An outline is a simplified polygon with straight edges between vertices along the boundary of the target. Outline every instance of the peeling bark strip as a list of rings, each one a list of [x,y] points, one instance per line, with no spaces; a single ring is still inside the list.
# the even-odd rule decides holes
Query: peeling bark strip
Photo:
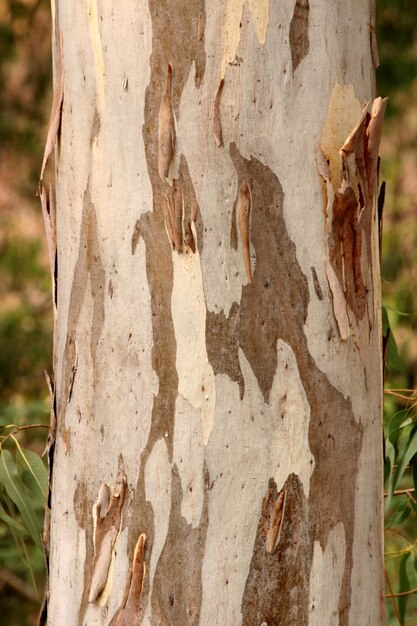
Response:
[[[57,255],[56,232],[56,211],[55,198],[52,185],[49,186],[49,194],[43,184],[39,182],[38,195],[40,196],[43,219],[47,242],[48,253],[50,265],[54,311],[56,310],[56,259]]]
[[[273,507],[272,512],[270,515],[270,523],[266,538],[266,550],[269,554],[273,553],[279,540],[285,509],[286,495],[286,491],[282,490],[279,494],[277,499]]]
[[[116,626],[138,626],[141,622],[141,617],[139,612],[140,604],[140,600],[143,588],[144,580],[146,573],[146,564],[144,558],[144,552],[146,537],[143,533],[139,536],[138,542],[135,547],[132,566],[128,575],[127,583],[124,597],[122,603],[122,608],[116,622]]]
[[[308,32],[309,26],[309,0],[296,0],[293,15],[290,26],[289,37],[291,50],[293,73],[297,68],[298,66],[309,51],[309,36]]]
[[[252,204],[252,197],[250,187],[245,179],[240,186],[237,207],[242,245],[244,260],[248,283],[252,283],[252,275],[250,255],[250,216]]]
[[[159,112],[158,139],[158,170],[160,178],[163,182],[168,178],[170,165],[174,155],[175,145],[175,125],[172,104],[172,65],[168,63],[167,68],[166,82],[165,89],[162,96]]]
[[[254,247],[257,261],[252,283],[243,287],[240,309],[240,344],[250,364],[266,402],[269,402],[270,392],[277,366],[277,340],[281,339],[290,346],[295,355],[300,377],[310,406],[309,445],[315,461],[307,504],[299,478],[290,477],[282,487],[287,492],[286,507],[279,544],[271,556],[265,551],[265,535],[258,533],[242,604],[243,625],[248,626],[265,621],[271,626],[308,625],[308,589],[314,542],[318,541],[322,547],[326,546],[329,534],[340,521],[344,525],[346,550],[345,564],[339,601],[340,626],[347,626],[352,591],[351,586],[353,555],[354,519],[352,515],[356,493],[356,482],[364,428],[355,419],[350,401],[331,385],[327,377],[317,366],[309,351],[305,331],[309,301],[309,290],[307,280],[298,263],[295,246],[288,234],[283,214],[284,194],[277,176],[266,166],[252,156],[250,160],[244,158],[232,143],[230,153],[240,184],[245,180],[250,181],[253,204],[256,208],[252,216],[251,241]],[[340,459],[349,459],[349,465],[340,464]],[[267,559],[278,559],[273,566]],[[282,562],[282,569],[276,565]]]
[[[342,181],[339,188],[336,192],[330,177],[330,171],[324,155],[320,151],[317,156],[318,170],[327,187],[326,232],[328,251],[328,258],[326,262],[326,272],[333,299],[334,314],[343,340],[349,336],[353,321],[350,310],[358,322],[365,314],[367,306],[367,296],[371,282],[371,232],[373,215],[376,209],[375,198],[378,186],[377,177],[378,154],[382,123],[387,100],[378,99],[373,102],[371,114],[367,113],[370,105],[366,105],[357,123],[340,150]],[[363,267],[367,268],[366,275],[362,275]],[[365,238],[365,249],[361,243]]]
[[[115,546],[121,528],[122,516],[122,509],[124,502],[126,487],[126,477],[120,476],[113,487],[104,482],[99,491],[98,498],[93,507],[94,537],[94,554],[92,568],[92,577],[88,601],[104,605],[110,592],[111,584],[110,576]]]
[[[217,147],[221,146],[223,142],[221,119],[220,102],[224,84],[224,79],[222,78],[219,83],[213,106],[213,129],[214,139]]]
[[[44,152],[40,176],[40,181],[42,181],[45,169],[50,155],[55,145],[61,120],[61,113],[63,101],[64,81],[63,47],[62,35],[58,39],[58,45],[56,51],[56,79],[51,110],[49,126]]]

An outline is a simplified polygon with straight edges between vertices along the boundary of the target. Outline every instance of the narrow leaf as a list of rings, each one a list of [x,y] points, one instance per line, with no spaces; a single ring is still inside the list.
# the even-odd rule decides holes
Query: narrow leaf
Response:
[[[35,453],[26,449],[22,449],[17,440],[13,437],[18,450],[17,465],[19,469],[21,467],[28,471],[33,478],[32,484],[29,484],[31,488],[35,487],[40,493],[41,497],[46,501],[47,493],[48,477],[46,468],[41,458]]]
[[[407,552],[402,558],[400,562],[399,571],[399,582],[400,592],[408,591],[410,589],[409,584],[409,580],[406,565],[411,552]],[[404,624],[405,612],[408,598],[407,594],[398,598],[398,607],[401,623]]]
[[[12,527],[18,532],[22,534],[27,534],[27,530],[20,524],[10,515],[6,512],[1,502],[0,503],[0,519],[4,522],[10,527]]]
[[[41,532],[39,523],[31,502],[27,495],[25,488],[18,475],[16,467],[12,457],[9,451],[2,449],[0,456],[0,479],[10,499],[15,503],[30,534],[38,546],[42,548],[41,541]]]

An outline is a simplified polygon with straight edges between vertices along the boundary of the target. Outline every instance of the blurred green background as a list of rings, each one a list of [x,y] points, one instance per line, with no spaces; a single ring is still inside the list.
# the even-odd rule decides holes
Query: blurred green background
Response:
[[[16,474],[28,488],[29,483],[19,468],[19,450],[13,438],[4,439],[11,431],[9,425],[47,424],[49,417],[49,398],[43,370],[51,370],[52,340],[52,313],[48,259],[39,202],[35,196],[51,104],[50,0],[0,0],[0,372],[0,444],[16,461]],[[381,67],[378,73],[378,95],[390,96],[381,149],[381,180],[387,181],[384,221],[382,274],[385,323],[392,331],[387,350],[386,388],[408,390],[416,389],[417,369],[417,79],[417,0],[377,0],[377,30]],[[411,391],[400,391],[386,396],[385,416],[387,509],[386,514],[386,556],[387,594],[405,594],[387,599],[389,624],[417,625],[417,572],[417,505],[413,489],[417,479],[417,456],[416,411]],[[0,485],[0,622],[8,626],[35,625],[43,590],[44,564],[41,550],[24,527],[25,520],[4,485]],[[19,432],[17,438],[21,446],[40,455],[45,444],[46,428],[41,427]],[[34,514],[42,519],[42,506],[32,501]]]

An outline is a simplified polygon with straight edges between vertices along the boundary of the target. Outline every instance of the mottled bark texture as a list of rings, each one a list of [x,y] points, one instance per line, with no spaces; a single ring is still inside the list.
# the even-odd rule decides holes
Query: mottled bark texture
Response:
[[[381,345],[378,210],[378,151],[385,101],[373,100],[376,47],[372,4],[354,0],[317,1],[239,0],[128,0],[122,3],[99,0],[53,0],[55,92],[39,187],[48,240],[56,310],[52,420],[48,449],[52,480],[44,538],[49,567],[49,588],[41,617],[51,625],[150,626],[378,626],[384,622],[382,555]],[[56,190],[47,185],[54,150]]]

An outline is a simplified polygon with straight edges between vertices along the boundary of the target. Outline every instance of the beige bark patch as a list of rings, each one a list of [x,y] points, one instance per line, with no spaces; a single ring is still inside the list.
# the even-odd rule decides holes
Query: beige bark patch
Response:
[[[99,18],[98,13],[97,0],[87,0],[87,19],[90,38],[93,54],[95,69],[95,77],[97,101],[100,114],[101,116],[103,114],[105,105],[105,67],[102,48],[99,26]]]
[[[329,163],[330,177],[335,189],[339,188],[341,183],[340,158],[339,152],[351,131],[355,126],[362,112],[362,106],[355,93],[353,84],[341,85],[336,82],[334,86],[330,98],[326,118],[321,137],[320,144],[321,149]]]
[[[326,548],[323,550],[318,541],[314,543],[313,561],[310,574],[309,607],[309,626],[339,626],[339,597],[345,564],[345,555],[346,547],[344,529],[344,525],[340,522],[330,531]]]
[[[178,392],[196,409],[200,410],[204,445],[208,440],[213,425],[215,398],[215,381],[213,371],[208,359],[205,334],[206,322],[206,309],[201,270],[200,257],[197,249],[195,254],[179,255],[174,252],[172,256],[173,266],[173,285],[171,303],[171,309],[177,348],[176,353],[176,367],[178,375]],[[194,238],[198,236],[194,230]]]
[[[269,22],[269,0],[227,0],[224,22],[223,56],[221,66],[221,78],[224,78],[227,64],[233,62],[240,40],[242,25],[242,19],[245,4],[248,6],[258,39],[260,45],[264,46],[266,39],[266,35]]]

